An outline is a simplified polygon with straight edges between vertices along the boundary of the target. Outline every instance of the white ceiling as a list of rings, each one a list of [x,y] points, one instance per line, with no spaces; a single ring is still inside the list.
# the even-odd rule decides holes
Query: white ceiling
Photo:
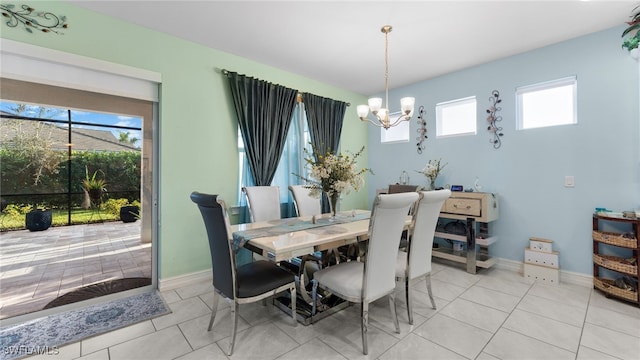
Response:
[[[637,2],[631,1],[360,1],[77,1],[68,1],[81,7],[262,63],[365,95],[370,95],[384,90],[384,34],[379,31],[383,25],[390,24],[394,29],[389,35],[390,88],[407,85],[461,69],[624,24]],[[278,79],[264,79],[274,82]]]

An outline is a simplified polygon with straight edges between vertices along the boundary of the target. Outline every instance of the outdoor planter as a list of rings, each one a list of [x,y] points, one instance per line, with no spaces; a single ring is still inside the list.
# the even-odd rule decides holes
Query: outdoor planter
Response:
[[[130,205],[128,206],[122,206],[120,209],[120,218],[124,223],[135,222],[139,217],[139,207],[134,205]]]
[[[51,226],[52,222],[52,210],[38,210],[33,210],[27,213],[25,219],[25,225],[28,230],[33,231],[42,231],[47,229]]]

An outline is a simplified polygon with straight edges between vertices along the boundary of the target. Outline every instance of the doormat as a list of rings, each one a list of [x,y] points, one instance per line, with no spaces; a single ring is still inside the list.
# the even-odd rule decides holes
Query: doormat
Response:
[[[61,346],[93,336],[98,335],[169,313],[169,308],[157,291],[115,300],[78,309],[51,315],[19,324],[12,325],[0,328],[0,359],[9,360],[39,354],[57,355]]]
[[[147,286],[152,284],[151,278],[125,278],[121,279],[111,280],[95,284],[89,285],[67,293],[55,299],[47,304],[43,309],[47,309],[59,306],[90,299],[106,295],[128,290],[140,287]]]

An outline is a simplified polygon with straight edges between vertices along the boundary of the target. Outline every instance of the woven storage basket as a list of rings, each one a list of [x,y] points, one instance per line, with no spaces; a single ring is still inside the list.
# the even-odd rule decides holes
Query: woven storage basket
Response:
[[[638,300],[638,293],[631,291],[622,289],[615,286],[613,280],[595,277],[593,278],[594,286],[598,289],[603,291],[606,293],[619,297],[632,301],[637,302]]]
[[[625,259],[620,257],[612,256],[597,254],[593,254],[593,260],[595,264],[605,267],[605,268],[635,276],[637,273],[637,266],[628,263]]]
[[[604,243],[622,247],[631,248],[636,248],[636,238],[626,238],[622,236],[624,235],[619,233],[603,232],[593,230],[592,233],[593,240]]]

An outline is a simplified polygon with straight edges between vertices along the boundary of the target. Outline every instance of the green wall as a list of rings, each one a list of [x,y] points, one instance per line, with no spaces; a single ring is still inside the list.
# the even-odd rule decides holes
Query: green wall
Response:
[[[207,269],[211,265],[203,222],[195,206],[189,199],[189,194],[194,190],[222,195],[230,207],[237,203],[238,184],[237,125],[225,79],[216,69],[227,69],[299,90],[351,103],[345,118],[341,143],[341,149],[356,151],[363,145],[367,145],[368,125],[359,121],[355,112],[355,105],[366,102],[366,97],[291,73],[121,21],[97,14],[62,2],[28,2],[39,10],[67,16],[68,28],[63,35],[26,32],[22,27],[10,28],[3,23],[0,27],[1,37],[12,40],[157,72],[162,76],[159,110],[159,187],[159,237],[158,242],[159,278],[164,279]],[[367,187],[356,193],[352,193],[344,199],[343,206],[347,208],[368,208]],[[361,166],[366,166],[367,153],[361,159]],[[17,6],[24,2],[11,2]]]

